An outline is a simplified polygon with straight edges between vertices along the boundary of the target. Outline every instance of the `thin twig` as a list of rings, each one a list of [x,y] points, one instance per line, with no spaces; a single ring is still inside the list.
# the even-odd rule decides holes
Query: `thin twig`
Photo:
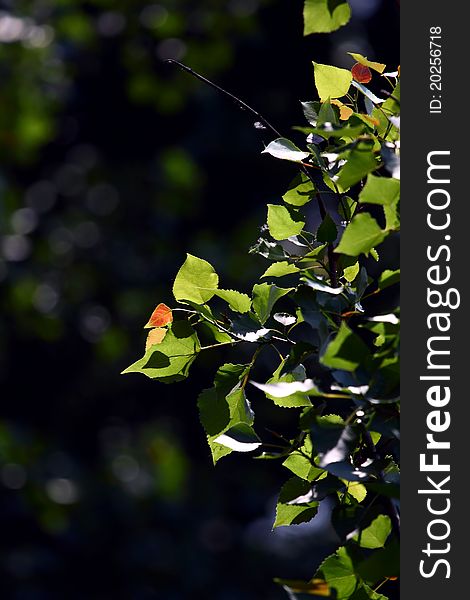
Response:
[[[264,125],[268,128],[278,137],[283,137],[279,131],[264,117],[257,111],[242,100],[213,82],[182,63],[173,59],[168,59],[164,61],[169,64],[174,64],[189,74],[225,95],[234,101],[240,108],[249,112],[259,120]]]
[[[240,108],[249,112],[260,122],[267,128],[271,130],[277,137],[283,137],[279,130],[274,127],[267,119],[256,110],[245,102],[236,96],[200,74],[184,64],[174,59],[168,59],[164,61],[168,64],[173,64],[181,69],[229,98],[237,104]],[[304,164],[300,163],[299,168],[310,180],[314,186],[315,190],[315,194],[317,199],[322,220],[326,217],[327,211],[319,190],[316,189],[316,184],[312,175]],[[336,259],[334,255],[334,249],[332,244],[328,244],[328,255],[331,271],[331,279],[332,287],[338,287]]]

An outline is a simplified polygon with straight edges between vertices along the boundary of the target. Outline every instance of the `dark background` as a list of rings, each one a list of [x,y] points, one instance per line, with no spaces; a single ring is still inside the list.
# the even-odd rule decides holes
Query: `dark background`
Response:
[[[195,405],[198,392],[209,385],[220,357],[206,353],[193,368],[190,381],[168,387],[135,375],[119,376],[120,371],[142,354],[145,335],[142,327],[157,302],[171,303],[171,282],[187,251],[211,261],[225,286],[247,291],[267,265],[246,253],[265,218],[265,204],[277,201],[296,170],[260,154],[263,144],[249,116],[211,89],[161,62],[166,57],[178,58],[252,104],[285,133],[302,143],[289,127],[302,122],[299,100],[315,99],[311,60],[351,67],[347,51],[357,51],[394,69],[398,65],[399,5],[393,0],[353,0],[353,21],[334,34],[302,37],[302,1],[273,0],[162,0],[158,5],[142,1],[0,1],[0,382],[0,597],[22,600],[51,599],[282,599],[285,594],[271,581],[274,576],[310,578],[321,556],[334,548],[334,536],[323,514],[311,524],[270,532],[276,493],[288,474],[280,465],[232,455],[213,468]],[[293,416],[278,408],[268,417],[281,428]],[[224,357],[235,362],[244,359],[229,350]]]

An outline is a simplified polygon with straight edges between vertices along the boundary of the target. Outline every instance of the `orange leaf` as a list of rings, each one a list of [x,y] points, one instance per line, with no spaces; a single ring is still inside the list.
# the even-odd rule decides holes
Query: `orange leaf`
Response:
[[[356,63],[351,70],[352,75],[355,80],[360,83],[368,83],[372,80],[372,75],[369,67],[359,64],[361,63]]]
[[[354,111],[349,107],[345,105],[344,105],[340,107],[340,120],[348,120],[351,115],[352,115]]]
[[[160,327],[166,326],[173,321],[172,310],[168,306],[161,302],[155,309],[152,314],[148,322],[145,326],[145,328]]]
[[[344,104],[340,101],[335,99],[331,100],[330,99],[330,103],[335,105],[339,107],[340,112],[339,116],[340,120],[348,120],[351,115],[352,115],[354,111],[349,107]]]
[[[161,328],[155,328],[149,331],[146,341],[145,350],[146,352],[152,345],[160,344],[163,340],[168,330]]]

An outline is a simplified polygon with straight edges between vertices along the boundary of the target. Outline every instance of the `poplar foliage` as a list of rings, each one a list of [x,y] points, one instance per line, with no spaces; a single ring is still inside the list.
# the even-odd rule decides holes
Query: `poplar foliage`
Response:
[[[390,264],[390,252],[400,228],[399,140],[400,134],[400,86],[398,65],[389,67],[352,53],[350,70],[313,62],[313,76],[318,98],[302,103],[306,123],[295,128],[305,138],[301,146],[286,138],[274,138],[263,150],[273,160],[290,161],[299,170],[287,190],[279,190],[279,203],[266,205],[266,223],[249,252],[263,257],[268,263],[250,292],[224,289],[214,268],[207,260],[188,254],[173,283],[174,306],[158,305],[157,335],[150,329],[145,355],[124,372],[137,372],[164,383],[173,383],[186,378],[200,353],[231,345],[235,363],[216,365],[218,353],[214,352],[214,384],[200,393],[197,403],[214,464],[233,452],[252,453],[259,459],[279,460],[286,469],[286,481],[280,490],[273,527],[294,526],[314,519],[322,502],[333,501],[331,519],[339,540],[336,552],[325,558],[310,581],[277,580],[292,599],[331,598],[338,600],[377,600],[389,598],[376,590],[393,590],[399,567],[399,308],[392,287],[399,283],[399,269]],[[330,32],[347,23],[351,14],[347,1],[306,0],[304,10],[305,34]],[[297,435],[269,434],[269,423],[258,423],[255,411],[261,395],[276,406],[298,414]],[[257,360],[265,351],[272,362],[272,376],[259,382]],[[251,348],[251,360],[237,364],[237,350],[242,344]],[[308,226],[313,211],[322,217],[314,228]]]

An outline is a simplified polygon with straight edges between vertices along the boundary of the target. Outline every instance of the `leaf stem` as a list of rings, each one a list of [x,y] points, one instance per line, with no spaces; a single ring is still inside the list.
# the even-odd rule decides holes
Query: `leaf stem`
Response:
[[[375,587],[373,591],[376,592],[390,579],[387,576],[379,585]]]
[[[240,343],[244,340],[232,340],[225,342],[221,342],[219,343],[201,347],[200,351],[206,350],[214,348],[217,348],[221,346],[237,344],[238,343]]]

